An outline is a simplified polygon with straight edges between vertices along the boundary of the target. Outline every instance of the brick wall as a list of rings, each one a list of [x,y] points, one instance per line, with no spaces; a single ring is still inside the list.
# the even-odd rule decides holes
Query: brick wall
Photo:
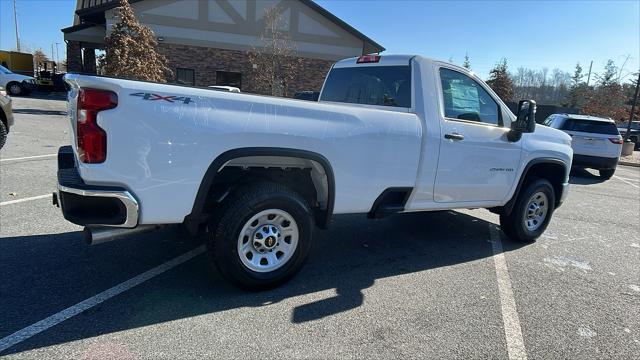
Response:
[[[160,43],[157,50],[167,58],[170,67],[174,72],[174,78],[167,81],[174,82],[177,68],[195,69],[195,86],[202,86],[216,85],[216,71],[238,72],[242,74],[242,92],[256,92],[251,79],[252,67],[245,52],[195,46]],[[325,77],[333,62],[327,60],[304,58],[304,67],[300,73],[288,87],[287,91],[291,97],[296,91],[307,90],[319,91],[322,86]]]
[[[67,41],[67,72],[82,72],[83,67],[82,64],[82,60],[81,47],[80,42],[74,41]]]

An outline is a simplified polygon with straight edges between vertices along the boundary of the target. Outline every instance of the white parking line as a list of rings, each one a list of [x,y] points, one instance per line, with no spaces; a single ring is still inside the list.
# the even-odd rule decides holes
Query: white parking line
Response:
[[[2,206],[14,204],[28,201],[42,199],[47,198],[51,198],[53,194],[45,194],[47,195],[43,195],[26,198],[19,199],[2,202],[0,202],[0,206]]]
[[[628,181],[623,178],[622,178],[618,176],[614,175],[613,177],[629,185],[640,189],[640,186],[639,186]]]
[[[622,177],[616,175],[614,175],[620,179],[628,180],[631,181],[640,182],[640,179],[634,179],[630,178]]]
[[[44,158],[55,157],[58,155],[56,154],[46,154],[48,155],[43,155],[31,156],[14,158],[0,159],[0,162],[6,162],[15,161],[26,160]]]
[[[519,359],[524,360],[528,359],[524,343],[518,314],[514,297],[507,265],[503,252],[500,236],[494,225],[490,225],[489,228],[498,285],[504,329],[507,347],[508,357],[511,360]]]
[[[0,339],[0,352],[1,352],[42,332],[101,303],[122,293],[147,281],[201,254],[205,251],[205,246],[203,245],[145,272],[85,300],[33,324],[4,338]]]

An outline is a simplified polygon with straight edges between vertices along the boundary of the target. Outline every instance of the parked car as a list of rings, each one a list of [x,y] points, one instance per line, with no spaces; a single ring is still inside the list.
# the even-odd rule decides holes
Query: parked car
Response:
[[[2,149],[6,141],[9,132],[14,123],[14,120],[12,110],[12,100],[7,94],[4,88],[0,86],[0,149]]]
[[[640,147],[640,121],[632,121],[631,126],[629,138],[629,140],[635,143],[635,149],[639,149]],[[623,138],[624,138],[627,131],[627,124],[626,122],[621,124],[618,128],[618,130]]]
[[[223,276],[240,287],[262,290],[283,283],[300,269],[312,248],[313,226],[328,227],[333,214],[366,213],[373,219],[399,213],[482,207],[500,215],[501,228],[513,241],[532,242],[544,232],[554,212],[567,196],[572,153],[569,135],[535,123],[535,101],[520,101],[517,117],[481,79],[464,68],[418,56],[370,55],[338,61],[329,72],[317,103],[243,93],[235,94],[195,88],[75,74],[65,76],[71,88],[68,96],[73,144],[59,150],[58,192],[55,198],[67,220],[83,226],[89,243],[111,240],[118,235],[153,229],[165,224],[181,224],[194,234],[208,228],[208,246],[211,256]]]
[[[542,124],[564,131],[572,137],[573,159],[573,167],[582,168],[590,168],[597,169],[601,177],[608,179],[613,176],[621,154],[623,140],[613,120],[591,116],[570,114],[553,114],[546,119]]]
[[[37,85],[34,77],[27,76],[14,73],[10,70],[5,67],[0,65],[0,86],[6,89],[7,92],[11,95],[25,95],[35,89]]]
[[[223,91],[229,92],[240,93],[241,91],[238,87],[226,86],[216,85],[212,85],[214,86],[208,86],[209,89]]]
[[[294,94],[294,99],[304,100],[311,101],[318,101],[320,93],[321,92],[315,91],[299,91]]]

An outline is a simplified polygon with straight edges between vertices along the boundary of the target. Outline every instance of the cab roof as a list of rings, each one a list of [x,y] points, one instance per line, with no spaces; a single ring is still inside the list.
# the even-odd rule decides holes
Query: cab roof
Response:
[[[448,62],[435,59],[418,55],[403,54],[391,55],[369,54],[371,55],[366,55],[344,59],[339,61],[334,64],[333,68],[343,68],[363,66],[396,66],[409,65],[412,59],[425,63],[441,63],[454,68],[464,73],[475,75],[473,71],[457,65]],[[373,62],[357,63],[358,59],[366,57],[378,57],[377,61]]]
[[[415,55],[386,55],[373,54],[349,58],[341,60],[335,63],[333,67],[336,68],[350,67],[363,66],[394,66],[409,65],[411,59],[415,57]],[[378,59],[375,62],[357,63],[358,59],[366,57],[374,57]]]

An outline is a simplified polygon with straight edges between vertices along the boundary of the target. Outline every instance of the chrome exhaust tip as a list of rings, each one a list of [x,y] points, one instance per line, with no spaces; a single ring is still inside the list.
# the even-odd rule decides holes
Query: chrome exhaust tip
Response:
[[[123,228],[99,226],[91,227],[85,227],[83,233],[84,233],[85,241],[90,245],[94,245],[103,243],[118,239],[133,234],[154,231],[159,229],[163,226],[157,225],[140,225],[134,228]]]

